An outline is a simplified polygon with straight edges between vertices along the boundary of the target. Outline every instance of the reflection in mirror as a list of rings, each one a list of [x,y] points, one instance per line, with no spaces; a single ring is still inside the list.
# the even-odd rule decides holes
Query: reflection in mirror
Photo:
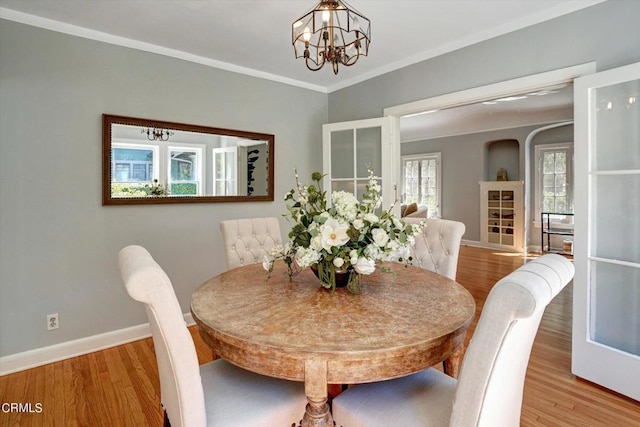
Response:
[[[103,205],[116,204],[182,203],[195,202],[263,201],[273,201],[274,135],[266,134],[109,115],[103,115]]]

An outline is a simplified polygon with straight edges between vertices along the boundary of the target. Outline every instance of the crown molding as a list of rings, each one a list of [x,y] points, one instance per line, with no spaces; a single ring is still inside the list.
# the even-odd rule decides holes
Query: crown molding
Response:
[[[167,48],[149,43],[134,40],[86,28],[28,14],[5,8],[0,7],[0,18],[53,31],[101,42],[179,59],[218,69],[277,82],[327,94],[327,88],[269,73],[196,55],[173,49]]]

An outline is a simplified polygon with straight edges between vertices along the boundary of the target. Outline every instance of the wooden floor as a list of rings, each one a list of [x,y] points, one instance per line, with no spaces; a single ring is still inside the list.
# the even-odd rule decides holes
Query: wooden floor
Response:
[[[34,412],[41,405],[42,411],[38,413],[6,413],[0,410],[0,426],[162,426],[162,420],[159,405],[159,383],[151,338],[17,373],[0,377],[0,403],[30,403]],[[570,370],[572,288],[568,286],[547,308],[534,344],[526,380],[521,426],[640,426],[640,403],[574,377]],[[457,280],[472,293],[477,303],[476,320],[470,327],[467,339],[471,336],[487,294],[495,282],[525,262],[522,256],[463,246],[460,256]],[[191,327],[201,364],[211,360],[211,354]]]

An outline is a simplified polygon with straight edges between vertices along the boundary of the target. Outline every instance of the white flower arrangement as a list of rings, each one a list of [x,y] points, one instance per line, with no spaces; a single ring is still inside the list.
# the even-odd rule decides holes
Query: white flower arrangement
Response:
[[[360,292],[359,275],[367,275],[374,272],[378,263],[385,261],[400,261],[406,264],[410,261],[410,248],[415,242],[415,236],[420,233],[424,224],[406,224],[390,213],[391,209],[381,210],[382,201],[379,180],[369,167],[369,179],[363,199],[359,201],[353,194],[342,191],[334,191],[331,196],[332,206],[327,207],[326,194],[321,188],[322,173],[315,172],[311,175],[315,185],[300,185],[296,169],[296,188],[289,191],[285,197],[285,201],[290,202],[287,206],[289,212],[287,216],[295,224],[288,235],[290,240],[286,245],[273,248],[264,258],[263,266],[269,275],[272,271],[275,260],[282,258],[288,266],[290,276],[300,269],[314,267],[323,287],[335,290],[336,284],[336,274],[344,273],[349,274],[347,287],[349,291],[356,294]]]

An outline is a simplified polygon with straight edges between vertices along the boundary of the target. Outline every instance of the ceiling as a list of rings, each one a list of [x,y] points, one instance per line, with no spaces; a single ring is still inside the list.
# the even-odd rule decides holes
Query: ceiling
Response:
[[[504,98],[442,110],[422,113],[401,118],[401,142],[408,142],[464,134],[533,125],[540,125],[567,121],[573,119],[573,85],[566,85],[562,87],[551,87]]]
[[[348,4],[371,20],[372,38],[368,57],[363,57],[353,67],[341,67],[335,76],[329,67],[313,72],[305,68],[304,61],[295,59],[291,39],[291,23],[314,6],[317,0],[5,0],[0,0],[0,17],[65,33],[143,50],[328,93],[408,65],[578,10],[605,0],[351,0]],[[402,119],[402,141],[409,141],[469,132],[564,120],[572,116],[572,92],[570,88],[544,96],[529,96],[525,99],[491,105],[476,104]]]

